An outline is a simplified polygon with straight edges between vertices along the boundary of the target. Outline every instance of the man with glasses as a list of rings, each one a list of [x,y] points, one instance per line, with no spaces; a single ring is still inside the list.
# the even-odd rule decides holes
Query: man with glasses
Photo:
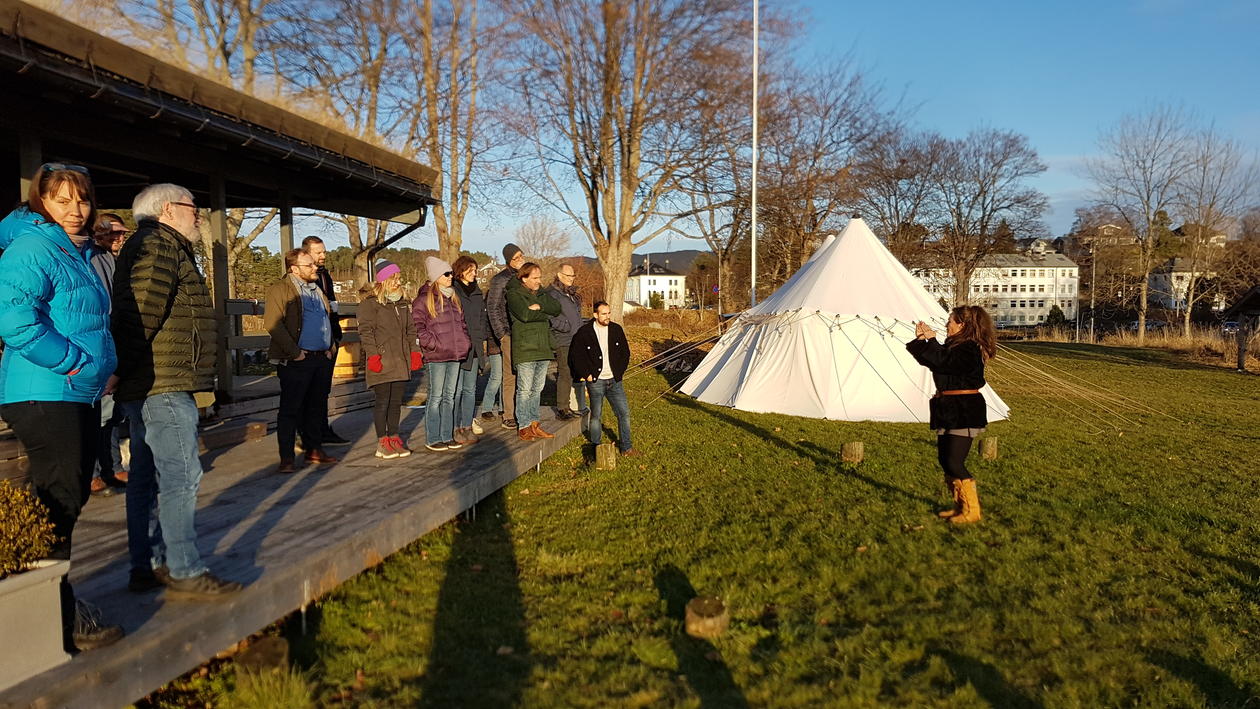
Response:
[[[166,597],[211,601],[241,590],[242,584],[215,577],[198,552],[195,522],[196,500],[203,472],[198,452],[197,430],[199,413],[193,394],[215,390],[218,325],[206,280],[198,269],[193,244],[199,237],[200,214],[189,190],[174,184],[156,184],[142,190],[132,204],[138,227],[119,252],[112,305],[112,328],[118,354],[114,398],[130,422],[132,459],[126,504],[131,573],[128,589],[140,593],[166,585]],[[157,509],[157,524],[150,526],[154,505]]]
[[[330,377],[335,353],[328,301],[316,284],[316,263],[309,253],[296,247],[285,254],[286,275],[269,287],[266,294],[265,325],[271,336],[269,359],[276,364],[281,389],[277,423],[277,433],[280,462],[276,472],[291,473],[295,471],[293,455],[296,434],[300,430],[306,462],[320,464],[333,464],[339,459],[325,454],[322,449],[323,404],[316,399],[327,396],[323,383]]]
[[[586,412],[585,385],[579,380],[575,388],[569,362],[570,344],[574,335],[583,324],[581,313],[582,305],[578,289],[575,284],[576,274],[573,266],[566,263],[559,267],[554,282],[546,292],[561,304],[562,314],[550,319],[552,338],[556,351],[556,406],[557,418],[564,420],[574,419]],[[571,396],[576,391],[577,412],[570,408]]]
[[[312,235],[304,238],[301,243],[301,248],[309,254],[315,265],[315,283],[328,301],[334,354],[332,358],[334,362],[343,336],[333,280],[325,265],[327,253],[323,240],[317,236]],[[330,367],[328,379],[322,382],[322,390],[313,394],[321,410],[321,421],[322,441],[324,446],[349,446],[351,442],[335,432],[331,427],[328,420],[328,402],[331,392],[333,370]]]

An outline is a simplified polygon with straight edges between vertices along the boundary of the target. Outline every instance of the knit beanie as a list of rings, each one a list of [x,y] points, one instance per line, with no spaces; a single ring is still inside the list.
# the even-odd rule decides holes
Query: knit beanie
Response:
[[[452,267],[449,263],[439,258],[432,256],[426,258],[425,264],[429,282],[435,282],[446,273],[452,271]]]
[[[383,282],[393,275],[401,272],[400,267],[391,261],[382,258],[375,261],[375,268],[376,272],[375,277],[376,282]]]
[[[513,243],[509,243],[504,246],[502,251],[505,264],[510,263],[513,258],[519,253],[523,253],[519,247]]]

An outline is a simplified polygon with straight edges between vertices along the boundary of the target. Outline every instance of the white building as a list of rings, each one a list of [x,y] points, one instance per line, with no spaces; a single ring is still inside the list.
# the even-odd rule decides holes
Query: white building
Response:
[[[1178,257],[1163,264],[1150,274],[1148,282],[1149,290],[1148,302],[1156,306],[1178,311],[1186,310],[1190,279],[1193,274],[1196,281],[1196,300],[1201,302],[1206,298],[1210,298],[1212,310],[1220,310],[1225,307],[1224,296],[1219,293],[1207,296],[1202,295],[1206,280],[1216,278],[1217,273],[1200,262],[1193,271],[1190,267],[1190,260]]]
[[[984,306],[998,326],[1034,325],[1045,321],[1052,307],[1057,305],[1069,321],[1078,315],[1079,277],[1077,265],[1061,253],[992,254],[972,273],[970,303]],[[929,292],[953,308],[954,280],[952,272],[947,269],[919,269],[913,272]]]
[[[641,304],[645,307],[649,306],[652,294],[659,293],[666,308],[680,308],[686,306],[686,277],[669,269],[668,262],[664,265],[649,262],[645,260],[644,263],[632,269],[628,279],[625,300]]]

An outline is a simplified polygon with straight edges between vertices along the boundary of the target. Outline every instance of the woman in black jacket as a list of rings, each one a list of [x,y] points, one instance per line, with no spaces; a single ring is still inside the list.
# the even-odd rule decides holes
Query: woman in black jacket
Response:
[[[486,299],[476,280],[477,263],[468,255],[460,255],[452,266],[454,277],[452,285],[460,302],[471,345],[469,352],[460,365],[455,393],[454,440],[462,444],[475,443],[483,431],[476,419],[476,392],[478,376],[481,368],[487,365],[486,341],[491,337],[490,321],[487,314]]]
[[[937,391],[930,403],[930,425],[937,433],[938,459],[944,471],[946,487],[952,492],[954,507],[939,514],[953,523],[970,523],[980,521],[981,515],[974,479],[964,465],[973,441],[987,426],[986,401],[980,391],[985,385],[984,371],[986,362],[996,355],[996,338],[991,317],[980,306],[959,306],[951,312],[947,325],[947,337],[944,344],[938,342],[934,331],[923,322],[916,323],[916,338],[905,346],[919,363],[931,370]]]

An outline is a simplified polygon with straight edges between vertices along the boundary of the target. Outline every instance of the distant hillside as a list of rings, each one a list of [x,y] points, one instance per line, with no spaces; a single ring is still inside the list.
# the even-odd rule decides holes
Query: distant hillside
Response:
[[[679,250],[675,251],[642,254],[636,253],[632,258],[632,267],[642,265],[645,259],[656,265],[666,265],[671,270],[684,275],[688,272],[696,259],[700,256],[710,252],[699,250]]]
[[[686,275],[697,257],[711,252],[700,250],[679,250],[675,251],[639,254],[637,253],[632,256],[632,268],[640,266],[644,263],[645,259],[649,259],[652,265],[664,265],[668,260],[668,269]],[[569,258],[578,258],[591,265],[598,266],[598,259],[592,257],[581,256]]]

